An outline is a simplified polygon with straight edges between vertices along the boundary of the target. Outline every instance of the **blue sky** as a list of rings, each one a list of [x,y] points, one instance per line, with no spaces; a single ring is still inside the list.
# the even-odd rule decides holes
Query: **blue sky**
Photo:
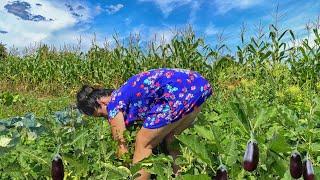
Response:
[[[231,46],[239,44],[239,36],[241,24],[246,23],[247,35],[254,35],[255,30],[259,21],[263,25],[266,31],[270,23],[274,22],[274,15],[277,3],[279,3],[280,24],[282,28],[289,28],[294,30],[300,39],[306,37],[305,24],[310,21],[313,22],[320,16],[320,0],[283,0],[279,1],[273,0],[158,0],[94,0],[90,1],[74,0],[59,0],[55,1],[43,0],[29,0],[15,1],[1,0],[0,5],[0,42],[7,44],[8,47],[14,46],[19,48],[34,45],[40,42],[57,46],[77,44],[80,38],[83,49],[87,49],[90,45],[93,38],[101,45],[106,41],[112,43],[112,35],[118,33],[119,37],[124,39],[132,33],[139,33],[141,41],[148,41],[154,39],[155,34],[167,42],[172,38],[176,29],[186,28],[190,24],[198,36],[204,37],[206,42],[213,45],[217,43],[216,37],[223,32],[227,44]]]

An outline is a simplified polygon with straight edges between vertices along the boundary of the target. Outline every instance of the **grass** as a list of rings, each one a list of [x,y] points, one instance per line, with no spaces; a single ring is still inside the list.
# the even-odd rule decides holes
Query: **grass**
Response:
[[[3,104],[0,104],[0,119],[3,119],[18,116],[22,116],[29,112],[33,112],[36,116],[41,117],[42,117],[56,111],[60,110],[73,104],[74,104],[75,100],[74,100],[73,96],[53,96],[33,93],[23,92],[19,92],[21,93],[11,93],[19,96],[20,97],[19,101],[12,104],[8,106]]]

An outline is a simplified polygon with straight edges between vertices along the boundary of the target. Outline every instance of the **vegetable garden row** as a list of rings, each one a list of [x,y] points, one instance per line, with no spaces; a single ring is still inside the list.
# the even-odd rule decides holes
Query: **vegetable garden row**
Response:
[[[128,46],[119,44],[113,48],[93,46],[88,53],[68,52],[58,52],[45,46],[40,47],[37,52],[21,57],[8,54],[0,63],[0,81],[2,85],[0,96],[0,108],[5,107],[14,109],[25,103],[24,95],[10,92],[10,88],[21,88],[21,83],[27,91],[35,86],[37,91],[50,93],[67,92],[63,95],[74,97],[74,93],[83,83],[96,84],[114,88],[139,71],[159,67],[176,67],[196,70],[209,79],[214,88],[214,96],[208,100],[195,125],[177,137],[181,153],[175,163],[181,167],[180,176],[173,178],[172,161],[171,156],[165,155],[160,147],[155,150],[155,155],[133,166],[131,162],[134,148],[134,138],[139,128],[139,124],[129,128],[125,135],[130,148],[129,153],[120,158],[115,158],[117,144],[112,138],[108,122],[101,118],[92,118],[83,116],[71,106],[59,111],[53,111],[40,117],[33,115],[39,112],[28,113],[23,116],[0,118],[0,179],[51,179],[52,175],[63,176],[59,167],[63,166],[63,175],[65,179],[135,179],[140,168],[146,168],[159,179],[275,179],[289,180],[293,178],[314,179],[320,175],[320,37],[317,28],[311,32],[313,39],[301,41],[297,46],[290,47],[283,39],[296,40],[292,31],[280,31],[270,25],[270,32],[260,38],[253,37],[238,46],[236,58],[223,53],[227,50],[225,44],[213,49],[205,44],[203,39],[196,38],[192,32],[177,36],[168,44],[163,44],[158,47],[151,43],[150,49],[144,50],[135,43]]]

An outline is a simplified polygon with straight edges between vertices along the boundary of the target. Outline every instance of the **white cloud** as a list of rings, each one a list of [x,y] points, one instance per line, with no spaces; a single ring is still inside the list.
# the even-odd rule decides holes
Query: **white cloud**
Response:
[[[201,4],[201,2],[197,1],[193,1],[191,5],[191,10],[190,14],[189,23],[193,24],[195,22],[197,13],[200,8]]]
[[[297,7],[291,7],[286,10],[286,12],[289,12],[293,14],[297,14],[294,16],[288,16],[286,13],[283,18],[283,19],[280,20],[278,29],[281,29],[281,31],[288,29],[292,30],[295,36],[296,40],[294,41],[290,41],[291,37],[289,39],[289,35],[283,39],[287,44],[288,42],[289,47],[296,46],[301,46],[303,42],[303,40],[307,39],[308,40],[308,44],[312,47],[316,44],[314,40],[316,39],[314,32],[312,30],[316,28],[317,28],[317,24],[319,21],[319,17],[317,14],[317,9],[312,7],[319,7],[320,3],[320,2],[316,2],[319,4],[309,3],[305,3],[304,5]],[[307,9],[309,10],[304,13],[298,13],[303,11],[305,11],[303,10]]]
[[[279,22],[285,29],[291,29],[300,36],[303,36],[307,34],[306,28],[306,24],[309,22],[315,22],[318,20],[319,14],[319,8],[313,8],[316,7],[320,7],[320,2],[314,3],[309,2],[299,6],[300,7],[294,6],[286,9],[284,15],[283,19]],[[304,12],[305,13],[300,13],[300,12]],[[305,10],[308,9],[308,11]],[[294,14],[293,16],[291,15]]]
[[[142,24],[132,29],[134,30],[131,31],[132,34],[136,34],[140,35],[140,39],[141,39],[146,42],[150,41],[154,42],[156,46],[161,44],[170,43],[171,40],[179,33],[179,29],[174,27],[149,27],[143,24]]]
[[[84,31],[65,30],[66,31],[61,31],[51,35],[47,37],[45,41],[47,42],[47,44],[56,46],[58,48],[63,48],[63,46],[66,46],[70,48],[78,48],[85,51],[89,49],[94,41],[97,45],[102,46],[105,40],[103,36],[100,34],[95,34],[83,32]]]
[[[141,2],[152,2],[156,4],[160,8],[162,12],[166,17],[175,9],[181,6],[188,4],[192,2],[192,0],[138,0]]]
[[[211,36],[217,34],[219,31],[214,25],[210,23],[205,29],[205,31],[204,31],[207,36]]]
[[[313,25],[317,21],[319,16],[319,12],[320,2],[314,2],[310,1],[305,3],[299,4],[291,4],[289,7],[286,3],[282,4],[279,4],[279,10],[277,15],[278,19],[275,19],[275,12],[273,15],[271,14],[266,15],[262,17],[263,21],[269,24],[277,25],[277,29],[281,32],[285,30],[289,29],[293,31],[296,39],[302,39],[308,36],[308,32],[306,29],[306,24]],[[282,39],[285,41],[289,41],[289,34]],[[314,26],[310,27],[314,29]],[[308,11],[305,10],[307,9]],[[303,13],[300,12],[305,12]]]
[[[224,14],[233,9],[246,9],[258,4],[259,4],[264,0],[214,0],[214,4],[216,5],[217,9],[217,13],[220,14]]]
[[[103,8],[99,5],[95,6],[94,10],[95,14],[99,14],[103,12]]]
[[[8,12],[4,7],[10,0],[2,0],[0,3],[0,29],[8,32],[8,33],[0,35],[0,41],[10,46],[14,46],[20,48],[28,46],[35,43],[44,42],[55,42],[58,44],[67,43],[69,38],[65,37],[54,37],[54,34],[62,34],[65,32],[70,32],[68,36],[73,37],[80,32],[78,31],[73,32],[72,28],[80,22],[90,21],[91,17],[90,13],[88,10],[88,8],[83,5],[84,9],[76,8],[76,13],[81,13],[81,16],[76,16],[62,3],[56,3],[51,1],[45,0],[40,0],[36,1],[32,0],[23,0],[31,5],[30,14],[38,14],[42,16],[46,17],[46,19],[53,19],[53,21],[38,21],[40,22],[22,20],[22,19]],[[76,2],[72,2],[75,7],[78,7]],[[41,6],[40,6],[35,4],[40,2]]]
[[[112,5],[108,6],[106,11],[110,14],[114,14],[122,9],[124,6],[123,4],[115,4],[117,5]]]
[[[132,23],[132,19],[128,17],[127,18],[126,17],[124,21],[127,26],[128,26]]]

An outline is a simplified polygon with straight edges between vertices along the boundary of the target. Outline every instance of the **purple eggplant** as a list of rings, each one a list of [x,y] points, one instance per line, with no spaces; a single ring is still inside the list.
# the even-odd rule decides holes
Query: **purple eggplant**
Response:
[[[228,174],[226,166],[222,165],[217,169],[217,170],[215,178],[215,180],[228,180]]]
[[[61,156],[58,154],[56,154],[53,159],[52,162],[52,166],[51,171],[52,179],[55,180],[63,180],[64,176],[64,168]]]
[[[303,176],[304,180],[314,180],[315,178],[315,176],[312,163],[311,160],[307,159],[309,160],[305,160],[303,164]]]
[[[292,152],[290,160],[290,173],[293,178],[297,179],[301,177],[302,175],[303,168],[301,154],[297,151],[293,151],[295,152]]]
[[[253,140],[249,140],[247,144],[246,150],[243,159],[243,168],[247,171],[251,172],[255,170],[257,168],[259,160],[259,150],[257,142]]]

